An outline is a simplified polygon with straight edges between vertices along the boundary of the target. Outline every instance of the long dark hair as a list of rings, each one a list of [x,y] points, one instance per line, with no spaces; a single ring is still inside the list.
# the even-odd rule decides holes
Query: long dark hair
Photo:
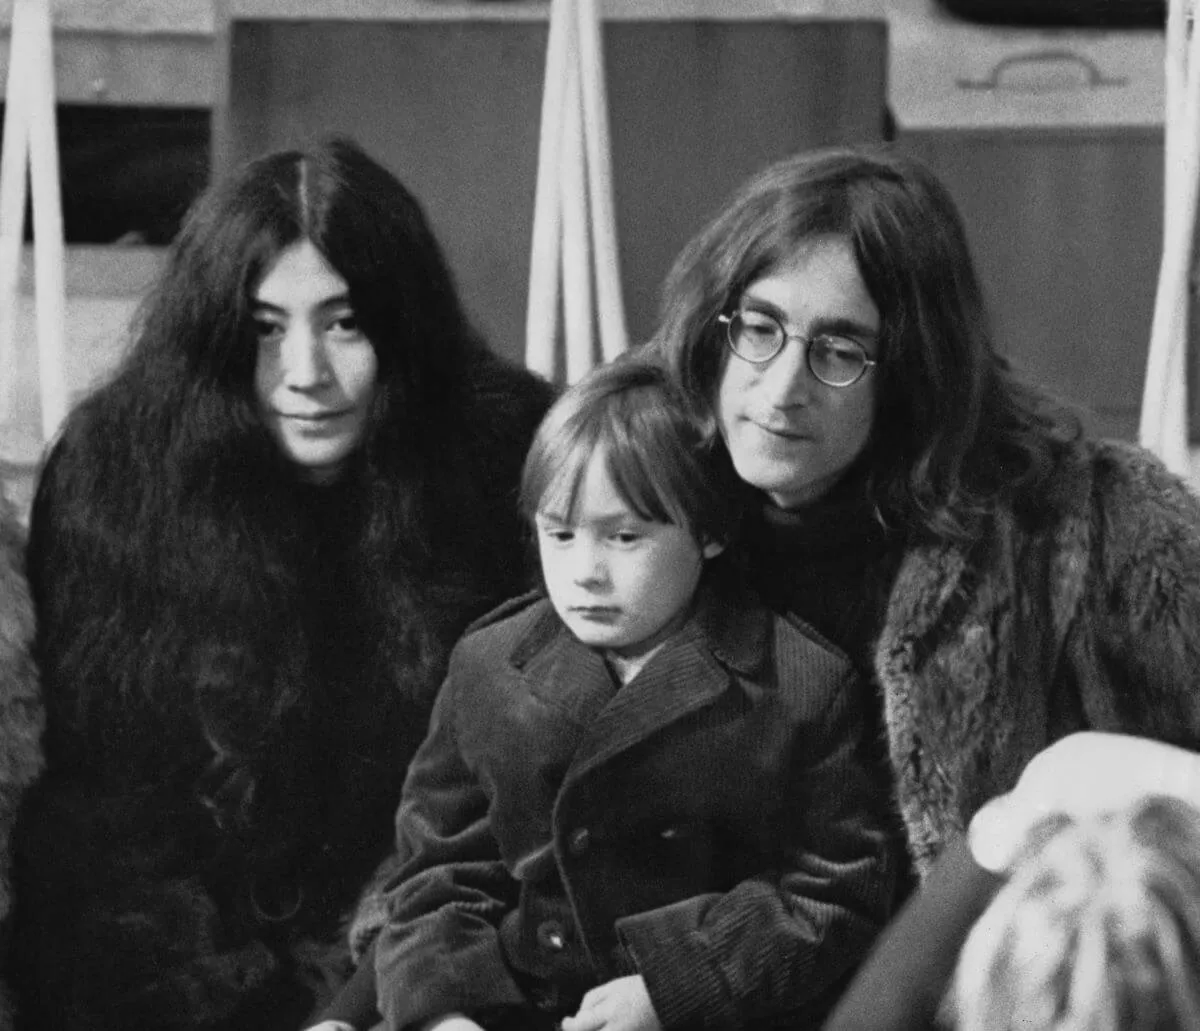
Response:
[[[948,191],[921,162],[883,149],[818,150],[778,162],[747,182],[679,256],[664,287],[660,327],[651,346],[667,362],[690,398],[709,418],[727,353],[716,317],[731,308],[748,285],[788,261],[805,240],[826,234],[849,240],[864,282],[881,315],[881,380],[874,432],[865,457],[872,499],[889,523],[939,539],[969,540],[977,536],[998,495],[1036,499],[1062,452],[1080,435],[1076,416],[1021,380],[995,348],[961,218]]]
[[[66,735],[58,754],[162,756],[172,735],[180,735],[181,767],[196,759],[187,729],[197,721],[212,763],[197,789],[222,823],[246,822],[262,780],[312,764],[294,728],[320,721],[320,706],[339,719],[342,700],[318,697],[329,685],[308,668],[315,633],[311,608],[331,527],[313,514],[333,510],[350,583],[355,638],[369,654],[357,657],[356,705],[364,726],[394,726],[397,705],[422,714],[436,688],[447,650],[466,620],[520,587],[517,516],[491,497],[488,476],[504,481],[505,471],[476,468],[487,432],[500,434],[497,403],[479,404],[511,372],[489,353],[467,321],[447,265],[417,201],[398,180],[350,141],[335,139],[308,152],[285,151],[257,159],[201,197],[190,213],[141,312],[131,349],[112,379],[80,403],[48,460],[33,508],[29,567],[43,625],[38,642],[55,728]],[[339,484],[305,488],[262,424],[253,395],[255,346],[250,315],[254,288],[283,249],[308,239],[346,282],[356,314],[378,357],[377,389],[365,440]],[[529,434],[544,406],[530,403]]]

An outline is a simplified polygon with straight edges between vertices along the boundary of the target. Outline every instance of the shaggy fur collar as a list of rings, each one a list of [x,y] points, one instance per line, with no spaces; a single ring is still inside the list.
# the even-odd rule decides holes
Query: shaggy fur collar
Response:
[[[948,544],[913,547],[902,561],[876,651],[876,670],[883,693],[889,746],[899,804],[917,869],[923,875],[949,838],[962,833],[975,810],[992,796],[1011,787],[1029,757],[1048,742],[1050,694],[1068,631],[1079,616],[1099,525],[1092,510],[1096,461],[1114,460],[1134,479],[1146,459],[1109,449],[1065,464],[1057,476],[1054,505],[1033,524],[1006,508],[997,509],[991,534],[970,548]]]

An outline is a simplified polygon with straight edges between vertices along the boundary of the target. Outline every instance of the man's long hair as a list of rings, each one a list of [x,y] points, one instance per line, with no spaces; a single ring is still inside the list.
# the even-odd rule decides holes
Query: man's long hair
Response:
[[[862,279],[882,318],[877,412],[866,458],[872,500],[890,524],[937,539],[976,539],[998,495],[1036,499],[1061,454],[1080,434],[1075,416],[1020,380],[994,345],[961,217],[945,187],[919,162],[882,149],[820,150],[778,162],[750,180],[680,254],[664,288],[660,326],[651,347],[668,363],[694,403],[712,419],[720,377],[729,357],[717,316],[735,308],[748,285],[786,264],[806,241],[822,237],[842,238],[850,243]]]

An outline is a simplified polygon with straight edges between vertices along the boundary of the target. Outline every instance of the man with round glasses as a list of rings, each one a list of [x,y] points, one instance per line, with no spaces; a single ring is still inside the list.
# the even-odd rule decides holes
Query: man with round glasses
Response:
[[[837,235],[817,235],[798,246],[788,260],[749,281],[739,293],[733,314],[719,316],[732,357],[726,364],[717,392],[717,418],[736,470],[743,479],[763,491],[779,508],[790,509],[824,495],[865,449],[871,432],[877,393],[873,370],[878,362],[880,314],[860,275],[849,242]]]
[[[1049,744],[1075,731],[1097,729],[1165,740],[1200,752],[1200,694],[1193,685],[1200,658],[1200,502],[1184,484],[1136,446],[1086,438],[1072,412],[1016,373],[994,343],[961,217],[947,189],[922,163],[885,148],[818,151],[783,160],[748,181],[682,252],[665,285],[660,326],[651,345],[731,458],[753,501],[732,549],[767,602],[843,650],[875,688],[860,701],[878,727],[879,761],[897,817],[894,845],[922,880],[983,804],[1010,789],[1028,761]]]

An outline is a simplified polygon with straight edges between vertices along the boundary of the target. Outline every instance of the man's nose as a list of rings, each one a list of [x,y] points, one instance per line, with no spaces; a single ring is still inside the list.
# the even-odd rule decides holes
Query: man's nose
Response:
[[[802,337],[792,336],[787,341],[781,351],[760,373],[760,381],[771,402],[780,407],[807,402],[817,381],[808,366],[808,341]]]

